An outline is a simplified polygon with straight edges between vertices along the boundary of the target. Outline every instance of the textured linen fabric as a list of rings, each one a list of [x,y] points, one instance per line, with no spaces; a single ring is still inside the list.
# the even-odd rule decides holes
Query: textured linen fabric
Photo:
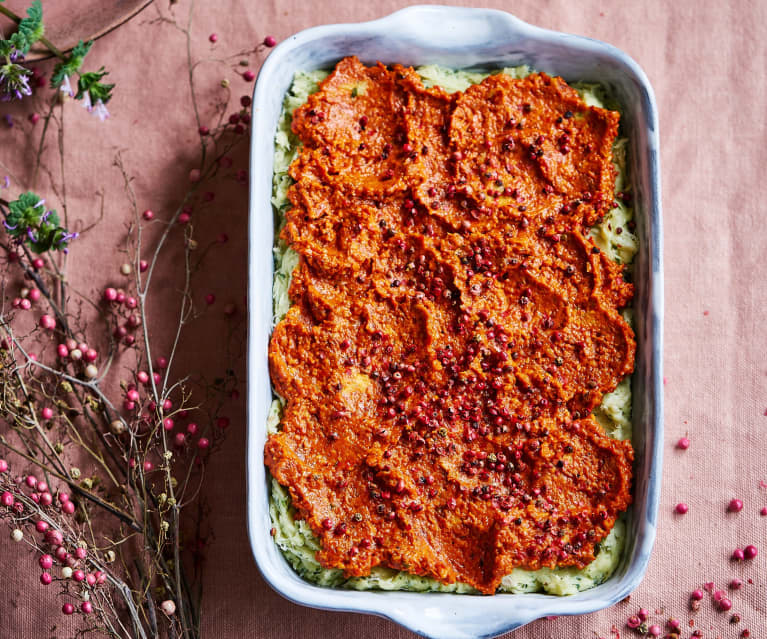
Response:
[[[767,3],[763,1],[636,0],[483,0],[475,4],[504,9],[533,24],[604,40],[626,51],[643,67],[655,89],[660,115],[665,254],[665,462],[658,536],[647,576],[628,602],[584,617],[541,620],[513,633],[515,639],[580,639],[636,636],[624,627],[626,618],[640,607],[649,608],[654,624],[676,616],[690,637],[690,619],[706,638],[735,638],[748,626],[752,637],[767,637],[767,519],[758,513],[767,503],[767,421],[767,334],[763,328],[767,290],[764,171],[767,164],[767,76]],[[67,117],[69,213],[89,223],[98,216],[100,189],[105,188],[107,218],[80,242],[69,274],[85,290],[99,290],[122,261],[110,248],[118,244],[130,215],[112,159],[120,148],[133,175],[141,208],[161,209],[179,196],[195,154],[195,127],[189,111],[183,36],[152,21],[158,12],[154,7],[96,44],[91,63],[107,64],[119,89],[111,106],[113,117],[103,125],[70,107]],[[304,609],[281,598],[266,585],[252,559],[246,532],[244,399],[229,406],[232,423],[224,449],[214,457],[206,479],[215,535],[208,549],[204,581],[203,636],[212,638],[313,639],[332,637],[391,639],[413,636],[389,621],[372,617]],[[195,50],[206,54],[211,31],[234,47],[251,48],[268,33],[279,39],[316,24],[373,19],[406,5],[395,0],[371,2],[210,0],[198,3],[193,36]],[[60,614],[61,602],[39,585],[35,559],[12,544],[5,532],[0,543],[3,588],[0,597],[0,637],[19,638],[72,636],[79,623]],[[247,189],[231,181],[217,190],[216,214],[201,226],[212,237],[225,230],[232,239],[206,262],[198,297],[211,290],[222,303],[232,299],[241,306],[246,284]],[[214,370],[222,365],[224,325],[218,310],[195,327],[182,365],[193,371]],[[0,124],[0,170],[23,172],[34,154],[23,146],[25,122],[11,130]],[[688,612],[689,592],[711,580],[723,588],[736,575],[745,581],[743,589],[728,592],[734,606],[730,613],[717,613],[707,595],[698,613]],[[728,560],[733,548],[752,543],[761,549],[756,560],[737,565]],[[161,337],[173,328],[173,314],[159,307],[150,329]],[[733,496],[746,502],[741,514],[728,514],[725,508]],[[231,73],[235,98],[253,89]],[[682,500],[690,506],[688,515],[674,515],[674,505]],[[692,446],[683,453],[674,444],[687,433]],[[235,159],[235,169],[248,166],[244,148]],[[203,72],[198,85],[212,84],[218,76]],[[183,16],[188,0],[179,0],[175,10]],[[730,624],[732,611],[740,615],[742,622]],[[241,355],[237,373],[245,374]]]

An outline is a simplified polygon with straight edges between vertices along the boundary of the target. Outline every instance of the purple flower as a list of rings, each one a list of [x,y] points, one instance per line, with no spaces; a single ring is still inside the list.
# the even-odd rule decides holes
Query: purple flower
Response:
[[[7,231],[8,230],[11,231],[17,229],[18,225],[9,225],[6,220],[3,220],[3,225]]]
[[[26,231],[27,236],[31,242],[35,243],[39,240],[37,240],[37,236],[35,235],[33,230],[32,227],[28,227]]]
[[[0,189],[6,189],[10,187],[10,179],[8,175],[4,176],[4,177],[2,185],[0,185]]]
[[[29,85],[29,77],[33,74],[29,70],[19,65],[9,61],[8,63],[0,67],[0,101],[6,102],[15,99],[20,100],[25,96],[31,95],[32,91]]]

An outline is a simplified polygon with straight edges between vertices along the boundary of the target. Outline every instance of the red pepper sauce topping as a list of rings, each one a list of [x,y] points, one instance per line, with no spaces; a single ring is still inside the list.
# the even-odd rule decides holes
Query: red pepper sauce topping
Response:
[[[620,268],[595,247],[587,232],[613,201],[614,172],[610,153],[618,128],[618,113],[587,106],[565,81],[539,73],[520,80],[497,74],[457,95],[425,88],[412,68],[365,67],[355,58],[346,58],[294,115],[292,127],[304,145],[291,168],[290,209],[282,236],[301,257],[289,289],[292,307],[274,331],[268,352],[274,389],[287,400],[281,431],[268,438],[264,458],[274,477],[288,488],[296,510],[322,542],[317,558],[324,567],[343,569],[348,576],[366,575],[380,564],[449,583],[460,581],[491,594],[513,567],[584,566],[595,558],[595,548],[631,501],[631,443],[609,439],[590,413],[634,366],[634,334],[618,312],[634,295]]]

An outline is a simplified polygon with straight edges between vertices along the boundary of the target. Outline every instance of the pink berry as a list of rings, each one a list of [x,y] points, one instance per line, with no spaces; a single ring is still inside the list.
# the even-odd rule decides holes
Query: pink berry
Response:
[[[95,574],[91,573],[88,573],[86,577],[86,581],[88,585],[93,586],[96,582],[96,578]]]
[[[190,220],[191,219],[191,215],[189,213],[183,212],[181,213],[180,213],[177,219],[179,224],[183,225],[187,224]]]
[[[743,584],[742,580],[738,578],[733,578],[730,582],[730,588],[736,590],[741,588]]]
[[[681,502],[676,505],[675,509],[676,513],[682,515],[686,514],[689,510],[689,508],[687,504],[683,502]]]
[[[115,289],[110,287],[105,289],[103,296],[105,300],[111,302],[116,301],[118,297],[118,293]]]
[[[668,620],[667,625],[669,630],[673,632],[677,632],[677,633],[681,631],[681,624],[679,620],[672,618]]]
[[[661,627],[656,624],[652,624],[648,629],[648,633],[650,636],[657,637],[661,635],[662,631]]]
[[[154,217],[154,212],[148,209],[144,211],[142,215],[145,220],[147,221],[151,221]]]
[[[758,550],[756,546],[752,545],[749,545],[744,548],[744,555],[745,559],[750,560],[755,558],[758,554]]]
[[[162,406],[163,410],[167,412],[171,410],[173,405],[171,399],[167,398],[163,401]]]
[[[697,589],[691,593],[691,599],[698,601],[702,600],[704,596],[703,590]]]
[[[637,615],[641,621],[645,621],[648,619],[649,615],[650,614],[648,610],[643,608],[640,608],[637,614]]]
[[[45,538],[49,544],[57,546],[63,544],[63,536],[61,531],[54,529],[50,529],[46,531]]]
[[[628,618],[626,623],[629,628],[634,629],[638,628],[641,623],[641,622],[638,616],[634,615],[633,615]]]
[[[45,533],[48,529],[49,526],[48,523],[42,520],[38,520],[35,525],[35,528],[37,532],[41,533]]]
[[[41,584],[46,585],[50,585],[52,582],[52,576],[47,572],[43,572],[40,576],[40,580]]]
[[[87,550],[85,548],[78,546],[75,550],[75,555],[78,559],[82,560],[86,558],[87,554]]]
[[[209,35],[209,38],[208,38],[211,43],[215,43],[218,41],[218,37],[216,33],[213,33]]]
[[[82,582],[85,578],[85,574],[83,570],[79,569],[73,572],[73,579],[77,582]]]
[[[49,570],[53,565],[53,558],[50,554],[45,554],[40,557],[38,561],[40,567],[44,570]]]
[[[198,441],[197,445],[200,449],[204,450],[208,448],[210,444],[209,440],[205,437],[201,437]]]
[[[146,472],[150,472],[153,468],[153,463],[149,461],[145,461],[143,464],[143,470]]]
[[[742,549],[736,548],[733,552],[731,556],[732,559],[736,561],[743,561],[745,557],[745,553]]]
[[[53,418],[53,410],[49,407],[44,407],[41,412],[41,415],[44,420],[49,420]]]
[[[147,384],[149,381],[149,374],[144,371],[139,371],[137,374],[137,380],[142,384]]]
[[[162,378],[161,377],[160,373],[156,372],[153,372],[153,379],[155,384],[160,384]]]
[[[51,505],[53,501],[53,497],[50,492],[42,492],[40,495],[40,504],[44,506],[49,506]]]
[[[728,509],[731,512],[740,512],[743,508],[743,503],[741,499],[734,498],[729,502]]]
[[[84,614],[91,614],[93,611],[93,607],[90,601],[84,601],[81,605],[81,609]]]
[[[29,475],[25,477],[25,483],[28,487],[33,489],[36,487],[37,483],[37,478],[33,475]]]
[[[677,444],[677,448],[681,449],[682,450],[687,450],[690,445],[690,441],[687,437],[683,437],[678,440]]]
[[[198,132],[201,136],[205,136],[209,135],[210,131],[209,127],[205,126],[206,125],[201,125],[198,130]]]
[[[8,465],[5,459],[0,459],[0,473],[5,472],[7,472],[8,468]]]
[[[98,355],[97,351],[91,348],[90,348],[85,351],[85,360],[88,362],[95,362],[98,357]]]
[[[141,273],[145,272],[148,268],[148,262],[145,260],[140,260],[139,265],[139,269]]]
[[[19,307],[24,310],[29,310],[31,307],[31,302],[29,299],[23,298],[25,299],[21,299],[19,303]]]
[[[205,296],[205,298],[206,304],[210,305],[214,304],[216,298],[214,294],[210,293]]]
[[[14,497],[10,492],[6,491],[0,495],[0,504],[7,507],[12,507],[14,503]]]
[[[43,268],[45,264],[44,260],[41,258],[35,258],[32,263],[34,268],[37,270],[39,270]]]
[[[159,357],[156,361],[156,368],[160,370],[162,370],[166,368],[168,364],[168,362],[167,358],[163,357]]]
[[[136,409],[135,403],[131,401],[126,399],[123,403],[123,407],[126,412],[131,412]]]
[[[184,445],[186,438],[185,434],[183,433],[176,433],[175,437],[174,438],[174,442],[175,446],[180,447]]]
[[[59,344],[57,347],[57,353],[60,358],[64,358],[68,357],[69,353],[69,352],[65,344]]]
[[[61,508],[64,513],[69,515],[74,514],[76,508],[74,502],[69,501],[63,504],[62,504]]]
[[[276,39],[273,36],[269,35],[264,38],[263,44],[267,47],[271,48],[275,46],[277,43]]]
[[[242,75],[243,79],[247,82],[251,82],[255,79],[255,75],[253,71],[249,70],[246,70]]]
[[[187,433],[192,436],[196,434],[198,429],[198,425],[194,422],[190,422],[187,426],[186,429]]]
[[[49,489],[48,485],[45,481],[41,480],[37,482],[37,489],[41,492],[45,492]]]
[[[43,314],[40,318],[38,323],[40,327],[47,330],[51,330],[55,329],[56,325],[56,320],[51,316],[47,314]]]
[[[132,389],[127,391],[126,396],[130,401],[135,402],[139,400],[140,398],[138,391],[134,389]]]
[[[64,492],[60,492],[58,495],[58,501],[62,504],[66,503],[70,501],[70,497],[68,493]]]
[[[242,107],[247,108],[251,106],[252,101],[250,96],[244,95],[240,97],[240,103]]]
[[[169,431],[174,429],[175,423],[173,419],[168,417],[163,420],[163,426],[166,431]]]
[[[28,297],[31,301],[35,302],[39,300],[41,296],[41,293],[39,289],[33,288],[31,289],[30,289],[28,293]]]
[[[61,562],[64,562],[68,556],[68,554],[66,548],[62,545],[56,549],[55,554],[56,558]]]
[[[74,612],[74,608],[73,604],[69,603],[65,603],[62,607],[62,610],[63,614],[68,615],[72,615]]]
[[[32,112],[28,117],[29,122],[33,125],[34,125],[40,120],[40,116],[37,112]]]
[[[725,597],[721,599],[718,603],[719,607],[722,611],[727,611],[731,609],[732,607],[732,601]]]

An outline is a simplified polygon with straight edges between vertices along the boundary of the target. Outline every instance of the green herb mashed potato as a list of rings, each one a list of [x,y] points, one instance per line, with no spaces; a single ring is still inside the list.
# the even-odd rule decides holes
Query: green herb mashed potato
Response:
[[[363,590],[393,590],[465,593],[476,593],[473,588],[462,583],[448,584],[383,567],[375,567],[368,577],[345,578],[341,570],[323,568],[314,557],[320,544],[305,521],[297,519],[287,489],[271,478],[270,510],[275,541],[287,560],[302,578],[321,586]],[[622,516],[602,543],[596,559],[583,569],[570,568],[542,569],[534,571],[515,569],[502,580],[500,591],[511,593],[543,592],[554,595],[570,595],[596,586],[607,580],[618,566],[625,546],[626,525]],[[276,133],[272,199],[278,232],[282,227],[290,204],[286,193],[293,181],[288,174],[289,166],[298,154],[301,144],[291,130],[292,112],[317,90],[328,71],[297,72],[285,98]],[[596,244],[615,261],[629,265],[638,249],[636,237],[627,226],[633,217],[633,210],[617,197],[616,205],[591,232]],[[626,377],[611,394],[605,395],[601,404],[593,413],[609,436],[618,439],[628,439],[632,437],[630,377]],[[298,255],[278,239],[274,248],[275,270],[273,289],[274,325],[286,314],[290,306],[288,291],[292,272],[298,263]],[[487,72],[452,70],[432,65],[416,68],[426,86],[440,86],[448,92],[461,91],[489,76]],[[627,139],[618,137],[613,148],[613,161],[617,171],[615,193],[630,191],[626,169]],[[600,86],[595,84],[572,84],[588,105],[617,108]],[[281,397],[274,397],[267,422],[268,433],[278,432],[284,401]],[[526,65],[499,71],[517,79],[532,72]],[[631,309],[625,309],[624,316],[632,324]]]

